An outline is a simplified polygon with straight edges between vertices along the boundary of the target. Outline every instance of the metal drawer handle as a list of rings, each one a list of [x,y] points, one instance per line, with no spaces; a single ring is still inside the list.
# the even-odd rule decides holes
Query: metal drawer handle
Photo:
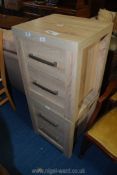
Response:
[[[101,41],[105,38],[107,38],[105,37],[109,34],[104,35],[104,36],[100,38],[100,42]]]
[[[43,60],[43,59],[33,55],[34,54],[29,54],[29,56],[28,54],[29,58],[33,59],[42,63],[46,64],[50,66],[57,67],[57,62],[50,62],[46,60]]]
[[[58,125],[50,121],[46,118],[40,113],[38,114],[37,115],[45,121],[52,125],[52,126],[57,127],[58,127]]]
[[[39,84],[35,81],[31,82],[36,86],[54,95],[58,95],[58,91],[55,90],[55,91],[49,89]]]

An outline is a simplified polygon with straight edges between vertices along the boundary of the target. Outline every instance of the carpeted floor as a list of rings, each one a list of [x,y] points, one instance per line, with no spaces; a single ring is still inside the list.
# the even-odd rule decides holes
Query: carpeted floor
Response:
[[[0,108],[0,160],[3,165],[8,168],[11,173],[11,175],[15,175],[19,174],[23,175],[50,174],[72,174],[76,174],[99,175],[117,175],[117,164],[113,162],[95,146],[92,146],[85,155],[83,159],[79,159],[77,155],[79,150],[80,143],[81,137],[78,141],[75,146],[72,157],[69,159],[64,156],[60,151],[51,144],[47,142],[44,138],[38,135],[33,131],[26,101],[25,96],[17,90],[13,89],[13,96],[15,100],[17,110],[14,112],[8,103]]]

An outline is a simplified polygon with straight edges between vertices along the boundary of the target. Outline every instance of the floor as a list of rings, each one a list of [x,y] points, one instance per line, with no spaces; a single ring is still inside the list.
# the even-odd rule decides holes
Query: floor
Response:
[[[13,89],[13,97],[15,100],[16,107],[17,109],[15,113],[8,103],[2,107],[0,107],[0,160],[2,164],[6,167],[12,175],[30,175],[35,174],[33,175],[40,174],[76,174],[99,175],[117,175],[117,164],[113,162],[95,146],[92,146],[85,155],[83,159],[78,159],[78,153],[82,137],[79,138],[74,148],[72,157],[69,159],[62,154],[59,150],[43,138],[34,132],[32,126],[28,109],[25,96],[21,93],[15,89]]]

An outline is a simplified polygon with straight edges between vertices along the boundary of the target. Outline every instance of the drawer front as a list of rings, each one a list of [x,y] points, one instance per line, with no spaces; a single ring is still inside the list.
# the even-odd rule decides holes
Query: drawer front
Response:
[[[75,78],[71,78],[74,77],[75,67],[73,70],[73,67],[75,63],[74,54],[76,50],[74,48],[74,51],[68,47],[70,51],[67,51],[67,45],[72,47],[72,44],[66,43],[65,49],[59,48],[59,41],[55,42],[55,48],[51,47],[51,43],[55,40],[51,38],[50,46],[42,42],[37,41],[35,37],[30,38],[23,40],[25,39],[20,39],[20,44],[22,52],[22,60],[21,60],[23,68],[22,67],[23,73],[23,75],[26,80],[27,85],[26,87],[27,89],[36,93],[40,96],[46,98],[51,102],[55,104],[55,106],[61,106],[64,110],[64,114],[65,118],[70,120],[71,121],[73,114],[74,116],[73,111],[74,95],[71,95],[75,93],[74,89],[75,87],[74,82]],[[34,59],[29,57],[29,54],[33,54],[32,53],[40,58],[41,58],[41,61],[37,59],[39,58]],[[60,45],[64,44],[62,41]],[[50,41],[48,39],[47,43]],[[43,57],[44,59],[43,61],[42,59]],[[49,60],[49,64],[47,63]],[[41,38],[40,36],[39,39]],[[47,61],[46,63],[44,62]]]
[[[48,97],[44,95],[44,96],[41,94],[40,94],[34,90],[30,89],[29,92],[31,98],[36,99],[34,100],[38,103],[39,102],[49,107],[55,111],[57,112],[55,113],[58,113],[62,116],[64,116],[64,106],[63,106],[60,104],[61,105],[53,103],[50,99],[49,97],[48,99]]]
[[[39,94],[43,95],[45,97],[49,98],[51,102],[52,100],[53,102],[53,103],[62,105],[63,107],[65,103],[64,98],[65,100],[65,86],[64,82],[63,82],[52,77],[46,73],[46,74],[43,72],[39,70],[37,70],[31,67],[29,67],[29,82],[30,80],[29,85],[30,89],[31,89]]]
[[[71,52],[63,50],[60,48],[55,47],[44,44],[46,43],[34,41],[28,40],[23,40],[22,45],[24,52],[24,59],[26,59],[28,63],[29,66],[35,67],[35,69],[40,70],[46,73],[47,73],[53,77],[58,78],[58,79],[63,81],[67,81],[67,78],[69,78],[69,74],[71,74],[72,68],[71,61],[72,63],[72,56]]]
[[[54,143],[56,144],[54,145],[59,145],[60,147],[64,147],[66,133],[69,129],[69,122],[65,120],[58,114],[53,111],[47,106],[40,103],[38,103],[33,100],[33,106],[34,114],[36,117],[36,123],[38,132],[42,134],[43,136],[47,136],[48,140],[49,140]]]

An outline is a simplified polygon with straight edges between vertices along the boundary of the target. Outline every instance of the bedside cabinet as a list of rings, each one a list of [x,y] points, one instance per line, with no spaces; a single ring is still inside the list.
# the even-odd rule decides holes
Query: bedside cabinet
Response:
[[[103,76],[106,60],[112,29],[112,24],[101,23],[94,20],[93,21],[88,19],[62,15],[57,15],[52,15],[30,21],[13,27],[13,31],[15,36],[17,46],[17,50],[21,72],[27,99],[32,120],[35,131],[43,136],[65,153],[69,157],[71,156],[73,147],[75,126],[80,124],[84,120],[89,119],[95,107],[99,94]]]

